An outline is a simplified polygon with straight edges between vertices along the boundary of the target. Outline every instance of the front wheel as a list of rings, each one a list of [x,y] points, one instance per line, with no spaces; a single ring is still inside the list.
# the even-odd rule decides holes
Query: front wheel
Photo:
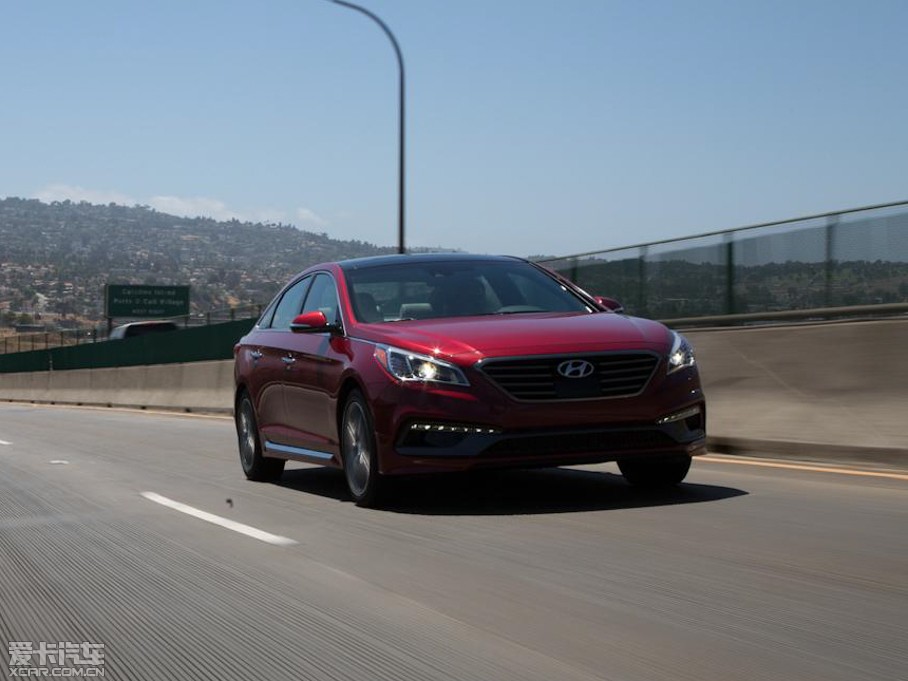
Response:
[[[257,481],[276,481],[281,477],[286,462],[281,459],[267,458],[263,456],[254,408],[249,394],[244,392],[239,402],[235,413],[235,417],[240,457],[242,467],[247,479]]]
[[[365,399],[360,392],[355,390],[349,396],[344,408],[341,427],[341,445],[344,471],[349,491],[355,503],[359,506],[368,507],[376,504],[383,481],[378,469],[378,460],[371,414]]]
[[[691,465],[691,457],[684,455],[669,457],[659,457],[618,460],[618,467],[628,483],[641,487],[664,487],[676,485],[683,481],[687,474]]]

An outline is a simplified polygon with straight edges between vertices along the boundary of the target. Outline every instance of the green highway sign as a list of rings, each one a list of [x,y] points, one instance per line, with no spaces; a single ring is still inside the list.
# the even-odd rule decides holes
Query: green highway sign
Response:
[[[106,289],[105,302],[106,318],[165,318],[189,315],[189,286],[127,285],[117,285],[107,284]]]

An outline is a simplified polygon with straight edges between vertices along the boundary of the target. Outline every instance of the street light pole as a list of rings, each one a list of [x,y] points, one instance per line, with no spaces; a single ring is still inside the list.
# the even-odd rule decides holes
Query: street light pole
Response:
[[[336,4],[344,6],[364,14],[378,24],[390,40],[395,52],[399,68],[399,156],[398,197],[398,253],[406,253],[405,242],[405,75],[403,57],[396,38],[386,24],[377,16],[367,9],[345,0],[330,0]]]

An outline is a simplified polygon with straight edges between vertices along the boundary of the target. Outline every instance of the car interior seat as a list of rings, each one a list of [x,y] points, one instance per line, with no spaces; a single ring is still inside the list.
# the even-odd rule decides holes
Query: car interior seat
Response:
[[[489,300],[484,286],[478,278],[466,275],[454,275],[443,280],[438,283],[430,298],[432,307],[443,315],[456,316],[463,316],[484,314],[490,311]]]
[[[383,315],[373,295],[369,293],[358,293],[356,296],[356,313],[359,320],[367,323],[383,321]]]

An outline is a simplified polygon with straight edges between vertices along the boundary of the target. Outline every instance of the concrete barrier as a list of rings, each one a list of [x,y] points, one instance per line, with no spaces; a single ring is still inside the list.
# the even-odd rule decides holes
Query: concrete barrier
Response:
[[[708,429],[713,450],[790,454],[803,458],[836,456],[880,463],[898,463],[908,458],[908,361],[904,355],[908,342],[908,318],[886,320],[685,331],[696,350],[708,404]]]
[[[908,318],[890,320],[694,330],[684,331],[695,347],[707,397],[710,445],[719,451],[790,455],[805,458],[834,456],[880,463],[908,462]],[[165,365],[13,374],[0,374],[0,400],[66,404],[100,405],[224,413],[232,412],[233,362],[227,360]]]
[[[232,411],[233,377],[233,360],[218,360],[193,363],[11,374],[0,374],[0,400],[54,404],[64,404],[228,413]]]

